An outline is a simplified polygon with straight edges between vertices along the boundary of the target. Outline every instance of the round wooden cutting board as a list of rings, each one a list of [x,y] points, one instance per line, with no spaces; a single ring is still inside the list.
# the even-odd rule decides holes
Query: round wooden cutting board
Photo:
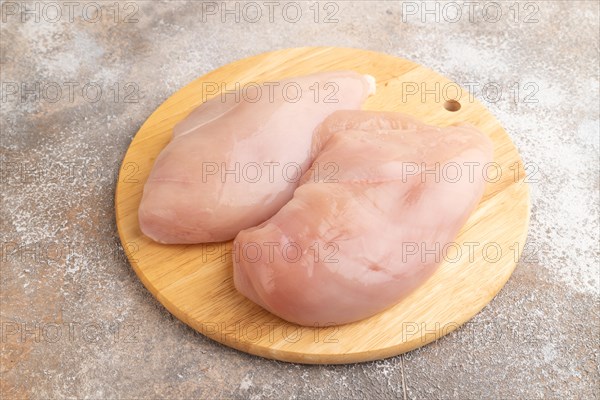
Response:
[[[116,218],[121,241],[133,268],[148,290],[175,316],[193,328],[216,341],[248,353],[279,360],[304,363],[351,363],[390,357],[424,345],[454,330],[478,313],[501,289],[510,276],[523,249],[529,220],[529,192],[520,156],[504,129],[486,108],[456,84],[428,69],[403,59],[365,50],[324,47],[280,50],[236,61],[199,78],[170,97],[145,122],[133,140],[124,159],[116,189]],[[377,93],[366,102],[365,109],[404,112],[431,124],[445,126],[459,122],[470,122],[491,138],[495,146],[494,163],[488,170],[488,183],[485,195],[456,240],[457,245],[447,249],[445,260],[437,271],[426,283],[397,305],[366,320],[341,326],[301,327],[282,320],[249,301],[235,290],[232,277],[231,243],[186,245],[161,245],[144,236],[140,231],[137,214],[144,184],[155,159],[171,138],[173,126],[214,93],[216,85],[225,84],[227,89],[235,89],[235,83],[265,82],[322,71],[345,69],[373,75],[377,81]]]

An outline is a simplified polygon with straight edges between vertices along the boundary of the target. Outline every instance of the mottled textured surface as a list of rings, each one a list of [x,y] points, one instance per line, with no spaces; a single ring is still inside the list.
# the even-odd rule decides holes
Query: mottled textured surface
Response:
[[[233,15],[207,15],[213,4],[191,1],[120,3],[117,23],[111,1],[96,23],[95,7],[81,1],[72,7],[59,2],[63,16],[56,23],[56,11],[38,2],[17,3],[3,0],[0,34],[2,164],[1,365],[1,398],[296,398],[597,398],[600,388],[598,343],[600,339],[598,243],[599,59],[599,2],[540,1],[505,4],[498,22],[493,8],[480,1],[471,20],[464,5],[460,19],[447,3],[428,2],[429,10],[439,6],[439,15],[423,15],[422,2],[321,2],[318,24],[308,2],[299,2],[304,13],[296,24],[285,20],[281,1],[270,23],[268,6],[258,2],[263,14],[257,23],[255,11],[241,3],[239,24]],[[173,318],[144,288],[129,266],[118,243],[113,206],[115,176],[130,140],[149,114],[172,93],[196,77],[226,63],[264,51],[307,45],[330,45],[371,49],[407,58],[431,68],[466,86],[471,82],[476,95],[499,118],[519,148],[532,176],[532,217],[527,249],[512,278],[495,300],[467,325],[441,340],[400,357],[357,365],[333,366],[301,366],[260,359],[216,344]],[[95,82],[103,89],[99,99],[92,84],[82,96],[81,88]],[[336,11],[337,22],[323,23],[328,11]],[[23,9],[40,9],[39,22],[34,14],[23,14]],[[494,88],[502,87],[502,97],[496,101]],[[296,14],[288,6],[286,17],[290,21]]]

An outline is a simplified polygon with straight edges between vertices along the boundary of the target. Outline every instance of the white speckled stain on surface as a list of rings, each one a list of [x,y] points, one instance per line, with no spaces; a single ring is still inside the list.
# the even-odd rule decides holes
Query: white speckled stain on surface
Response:
[[[99,22],[24,23],[10,16],[0,25],[1,83],[68,82],[98,82],[105,88],[134,82],[139,88],[137,102],[127,104],[107,90],[95,104],[78,95],[52,103],[11,98],[1,102],[2,182],[2,260],[0,272],[2,340],[0,392],[3,398],[223,398],[478,398],[598,398],[600,317],[597,311],[600,286],[598,265],[599,137],[598,2],[539,1],[538,23],[486,22],[421,22],[415,17],[402,22],[400,2],[338,1],[337,24],[317,24],[307,17],[293,25],[277,18],[274,23],[222,23],[217,19],[201,22],[201,1],[156,2],[139,1],[138,24],[114,23],[109,17]],[[512,278],[493,302],[461,329],[436,342],[400,357],[357,365],[335,366],[301,366],[260,359],[216,344],[176,320],[153,299],[133,273],[118,244],[113,207],[115,177],[130,140],[150,113],[173,92],[198,76],[231,61],[268,50],[308,45],[330,45],[365,48],[407,58],[429,67],[458,82],[495,83],[506,89],[518,81],[521,97],[507,95],[497,102],[489,102],[480,92],[476,94],[500,120],[520,150],[525,162],[537,165],[539,182],[531,183],[532,209],[529,244],[534,251],[521,261]],[[39,172],[73,166],[75,174],[49,175],[25,183],[14,165]],[[537,84],[536,103],[524,103],[524,83]],[[36,255],[31,246],[45,247],[51,253]],[[15,244],[25,249],[16,255],[8,249]],[[50,335],[57,326],[62,327],[60,339]],[[25,323],[29,334],[13,333]]]

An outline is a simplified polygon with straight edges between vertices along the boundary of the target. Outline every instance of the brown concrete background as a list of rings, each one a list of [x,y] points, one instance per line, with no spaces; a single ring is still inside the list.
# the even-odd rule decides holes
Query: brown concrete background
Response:
[[[556,1],[517,2],[518,16],[504,2],[502,15],[496,23],[493,6],[478,1],[472,22],[465,6],[458,22],[446,2],[439,3],[438,23],[431,14],[422,22],[422,2],[368,1],[319,3],[321,12],[316,23],[308,2],[299,2],[304,13],[296,24],[283,19],[281,1],[270,23],[266,6],[259,1],[264,16],[254,24],[248,8],[237,24],[230,14],[223,23],[219,15],[203,15],[202,1],[120,2],[116,22],[112,2],[103,2],[102,17],[93,23],[95,7],[86,1],[76,2],[70,22],[67,5],[59,1],[62,17],[39,2],[16,3],[3,0],[0,45],[2,175],[1,356],[1,398],[94,398],[325,398],[443,398],[464,399],[487,398],[598,398],[600,382],[598,345],[600,341],[598,248],[599,3]],[[532,217],[527,249],[513,276],[495,300],[463,328],[437,342],[399,357],[357,365],[305,366],[265,360],[224,347],[194,332],[169,314],[144,288],[129,266],[118,243],[113,208],[115,177],[128,144],[142,123],[161,102],[189,81],[223,64],[264,51],[307,45],[329,45],[365,48],[411,59],[462,83],[477,83],[476,95],[500,119],[536,175],[532,184]],[[490,81],[503,89],[503,97],[497,101],[479,89]],[[49,85],[44,99],[25,92],[36,84]],[[84,97],[80,89],[94,81],[104,90],[98,100],[92,86]],[[336,11],[338,22],[324,23],[325,11]],[[40,8],[39,21],[22,10]],[[66,89],[76,84],[72,99]],[[135,11],[128,23],[122,20]]]

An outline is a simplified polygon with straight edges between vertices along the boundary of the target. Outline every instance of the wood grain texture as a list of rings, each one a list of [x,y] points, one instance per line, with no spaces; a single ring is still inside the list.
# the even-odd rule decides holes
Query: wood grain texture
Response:
[[[282,50],[259,55],[226,65],[196,80],[170,97],[145,122],[133,140],[125,156],[117,185],[115,201],[117,224],[121,240],[131,264],[144,285],[176,317],[203,334],[228,346],[256,355],[285,361],[305,363],[352,363],[394,356],[429,343],[454,330],[478,313],[499,291],[511,275],[525,242],[529,220],[529,194],[522,163],[516,148],[500,124],[483,105],[470,97],[465,89],[458,98],[456,84],[428,69],[414,63],[387,55],[358,49],[313,47]],[[462,254],[455,262],[444,261],[435,274],[421,287],[403,301],[384,312],[362,321],[337,327],[301,327],[282,320],[249,301],[234,289],[232,276],[231,243],[187,245],[161,245],[145,237],[139,229],[137,213],[144,184],[156,157],[170,139],[173,126],[202,102],[206,83],[226,83],[228,88],[235,88],[235,82],[245,83],[270,81],[317,72],[348,69],[375,76],[378,92],[367,101],[365,109],[406,112],[430,124],[444,126],[465,121],[474,124],[494,142],[494,160],[501,174],[496,181],[488,184],[482,201],[461,231],[456,241]],[[460,111],[450,112],[443,107],[447,98],[456,98],[461,104]],[[456,254],[450,247],[447,258],[454,259]],[[434,92],[422,97],[423,88]],[[489,176],[493,178],[495,169],[491,167]]]

